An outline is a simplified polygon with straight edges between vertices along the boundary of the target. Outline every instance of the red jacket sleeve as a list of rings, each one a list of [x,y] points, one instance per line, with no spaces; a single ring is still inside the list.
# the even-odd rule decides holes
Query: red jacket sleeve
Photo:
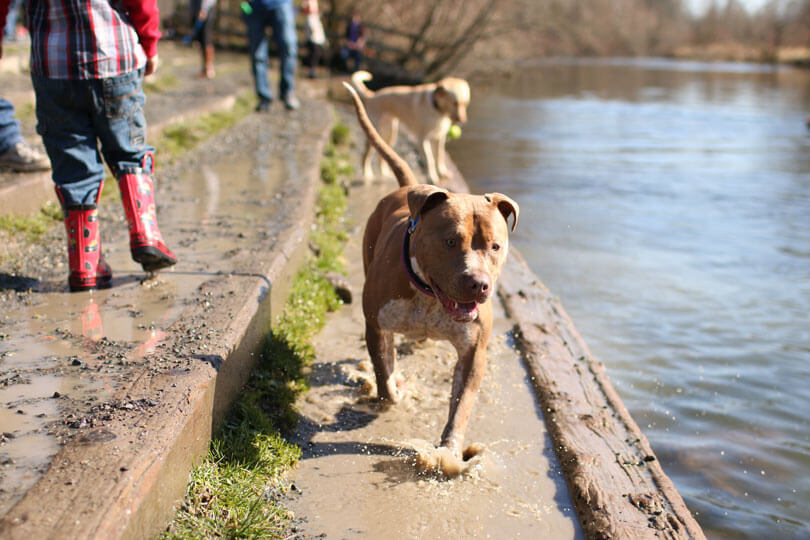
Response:
[[[124,5],[135,30],[139,37],[142,46],[147,56],[151,58],[157,55],[157,44],[161,34],[159,27],[159,12],[157,0],[124,0]],[[6,2],[10,0],[0,0],[0,2]]]

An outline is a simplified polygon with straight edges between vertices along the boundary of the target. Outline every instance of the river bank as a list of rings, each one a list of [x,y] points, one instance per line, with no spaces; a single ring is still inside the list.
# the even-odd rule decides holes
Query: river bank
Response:
[[[303,109],[293,114],[250,115],[158,171],[159,218],[166,238],[183,263],[149,281],[128,258],[125,223],[113,197],[101,210],[105,255],[118,274],[111,290],[68,295],[64,282],[63,233],[56,224],[38,241],[19,241],[2,257],[2,321],[3,417],[4,490],[13,474],[23,481],[21,490],[3,493],[5,509],[0,524],[3,537],[144,538],[163,529],[184,492],[190,463],[206,452],[208,440],[247,377],[257,349],[284,300],[292,272],[307,254],[315,188],[320,181],[320,156],[336,105],[325,100],[323,85],[306,94],[302,82]],[[548,389],[536,421],[555,426],[549,432],[586,537],[634,531],[638,534],[702,538],[676,494],[660,487],[656,460],[637,428],[621,411],[598,367],[572,332],[573,323],[515,253],[508,266],[515,277],[503,279],[504,304],[510,306],[501,328],[516,327],[523,359],[533,366],[534,385]],[[592,431],[599,424],[607,429],[594,441],[578,447],[576,430]],[[558,496],[542,491],[540,503],[564,507]],[[632,485],[620,488],[605,480],[628,476]],[[564,387],[565,373],[579,375],[575,385]],[[601,452],[620,447],[621,460]],[[467,189],[458,174],[451,188]],[[442,519],[441,515],[428,513],[425,518]],[[184,98],[179,87],[173,100]],[[351,324],[358,342],[360,329]]]

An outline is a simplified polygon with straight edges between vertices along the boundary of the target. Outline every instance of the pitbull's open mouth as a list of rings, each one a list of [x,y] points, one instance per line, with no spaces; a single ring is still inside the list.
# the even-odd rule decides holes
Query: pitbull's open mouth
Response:
[[[446,312],[451,318],[457,322],[470,322],[476,319],[478,314],[478,304],[476,301],[463,303],[450,299],[436,284],[431,278],[431,285],[437,297],[442,304]]]

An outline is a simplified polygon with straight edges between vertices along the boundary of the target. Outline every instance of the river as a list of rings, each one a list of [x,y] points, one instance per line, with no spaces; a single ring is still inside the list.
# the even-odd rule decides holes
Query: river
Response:
[[[448,144],[450,152],[474,192],[499,191],[514,197],[522,209],[513,241],[542,280],[560,298],[597,359],[606,363],[609,376],[709,539],[810,538],[810,172],[810,129],[804,124],[810,109],[810,71],[743,64],[711,64],[651,59],[545,61],[529,65],[495,81],[474,85],[468,123],[461,138]]]

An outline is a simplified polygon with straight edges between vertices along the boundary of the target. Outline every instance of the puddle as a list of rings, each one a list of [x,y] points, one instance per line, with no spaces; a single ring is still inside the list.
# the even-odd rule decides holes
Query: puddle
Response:
[[[143,362],[144,356],[160,343],[165,331],[190,303],[197,301],[196,288],[219,273],[230,273],[229,256],[239,250],[252,249],[259,242],[267,250],[266,225],[282,203],[275,195],[283,180],[297,173],[293,159],[282,159],[266,148],[272,133],[255,133],[263,149],[229,157],[211,165],[201,164],[180,181],[160,192],[160,220],[162,233],[181,261],[174,267],[147,280],[139,266],[130,259],[126,237],[104,238],[105,257],[114,270],[114,286],[107,290],[68,294],[66,284],[46,287],[57,292],[33,292],[32,305],[15,314],[2,329],[0,340],[0,487],[0,515],[4,514],[42,475],[61,446],[57,435],[72,434],[81,423],[79,412],[105,403],[127,377],[129,367]]]
[[[466,443],[480,443],[485,452],[471,459],[461,477],[446,481],[418,475],[413,461],[416,450],[436,444],[447,417],[452,370],[456,360],[456,353],[447,342],[398,343],[398,366],[406,384],[404,401],[383,412],[367,400],[362,389],[373,376],[361,334],[365,324],[358,300],[335,313],[316,341],[318,363],[313,366],[312,389],[298,404],[302,419],[296,438],[305,454],[290,480],[294,486],[287,503],[300,521],[298,527],[301,534],[331,538],[582,538],[582,534],[525,371],[518,354],[511,346],[508,323],[500,305],[496,305],[496,322],[488,352],[488,370],[467,430]],[[355,299],[360,299],[363,273],[358,249],[365,217],[378,198],[393,187],[376,185],[364,190],[351,189],[350,198],[357,228],[350,242],[348,258]]]

